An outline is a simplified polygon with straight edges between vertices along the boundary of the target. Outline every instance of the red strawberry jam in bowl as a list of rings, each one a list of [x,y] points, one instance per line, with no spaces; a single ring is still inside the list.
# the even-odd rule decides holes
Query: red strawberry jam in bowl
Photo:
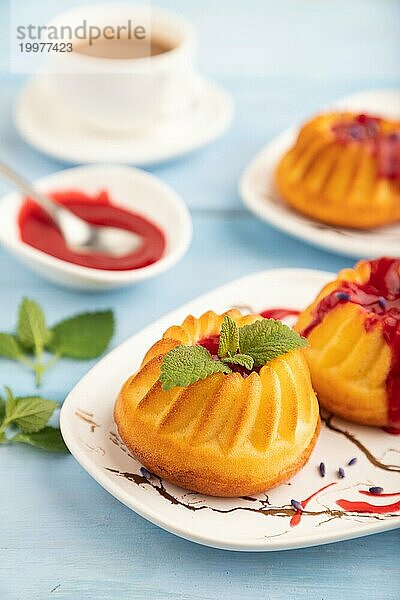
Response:
[[[77,253],[68,247],[61,232],[46,212],[36,204],[33,200],[25,199],[20,211],[18,222],[21,238],[23,242],[49,255],[67,262],[89,268],[120,271],[142,268],[150,265],[161,259],[165,251],[166,243],[165,235],[159,227],[146,218],[137,213],[133,213],[115,205],[105,189],[94,195],[90,195],[78,190],[67,190],[48,194],[55,202],[67,208],[76,215],[92,225],[111,226],[134,232],[141,238],[141,243],[135,251],[123,256],[115,257],[97,253]]]
[[[15,256],[27,266],[53,282],[70,287],[85,289],[102,290],[127,286],[157,275],[174,265],[185,253],[190,243],[192,231],[190,214],[183,202],[171,188],[149,173],[129,167],[95,165],[65,170],[33,183],[36,187],[93,225],[109,225],[133,231],[141,238],[141,242],[134,252],[122,257],[112,257],[99,254],[77,253],[68,248],[59,230],[45,212],[31,200],[22,198],[17,194],[11,194],[3,198],[0,208],[0,242]]]

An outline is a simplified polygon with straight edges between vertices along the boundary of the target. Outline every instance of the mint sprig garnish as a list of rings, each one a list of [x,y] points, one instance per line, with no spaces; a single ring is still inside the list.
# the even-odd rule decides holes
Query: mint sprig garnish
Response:
[[[240,328],[232,318],[226,315],[221,326],[219,343],[217,356],[212,356],[208,350],[200,345],[192,346],[178,346],[165,354],[161,370],[160,381],[165,392],[175,387],[184,387],[218,372],[227,374],[231,373],[235,365],[242,367],[250,372],[254,367],[260,367],[277,357],[290,351],[306,346],[308,341],[282,322],[271,319],[262,319]]]
[[[255,366],[261,366],[283,354],[295,349],[307,346],[307,340],[282,322],[271,319],[262,319],[239,329],[239,343],[241,352],[250,355],[254,360]]]
[[[218,352],[218,356],[222,357],[226,356],[230,354],[235,354],[239,348],[239,329],[235,321],[228,315],[226,315],[223,321],[220,332],[220,338]]]
[[[80,314],[64,320],[51,327],[47,325],[46,318],[43,310],[38,303],[31,299],[24,298],[19,306],[16,333],[0,333],[0,357],[20,362],[26,366],[34,372],[37,386],[41,385],[42,375],[62,357],[66,357],[78,359],[88,359],[97,358],[107,349],[114,332],[114,316],[111,310]],[[43,358],[46,353],[54,354],[45,363]]]
[[[199,380],[207,377],[214,373],[220,372],[225,373],[230,373],[231,369],[223,362],[214,360],[208,350],[201,346],[178,346],[170,351],[165,355],[161,370],[160,380],[163,385],[163,390],[167,391],[176,386],[185,387]]]
[[[22,397],[15,397],[11,390],[6,387],[6,399],[0,397],[0,444],[9,443],[23,443],[38,447],[43,449],[60,452],[68,452],[59,429],[48,425],[49,420],[58,406],[56,402],[38,396]]]
[[[245,367],[247,370],[251,371],[254,365],[254,359],[250,355],[237,353],[237,354],[228,356],[221,359],[224,364],[228,363]]]

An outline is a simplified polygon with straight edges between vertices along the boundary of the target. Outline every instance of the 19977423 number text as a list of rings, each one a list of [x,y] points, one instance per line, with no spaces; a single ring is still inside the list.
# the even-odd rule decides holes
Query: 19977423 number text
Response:
[[[37,53],[41,53],[62,52],[60,53],[68,52],[68,53],[73,51],[73,44],[64,42],[55,43],[51,42],[23,42],[19,44],[20,51],[30,53],[30,52]]]

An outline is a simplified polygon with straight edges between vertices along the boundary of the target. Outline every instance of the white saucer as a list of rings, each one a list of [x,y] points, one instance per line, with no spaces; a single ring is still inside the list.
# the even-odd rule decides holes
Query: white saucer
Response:
[[[182,537],[202,544],[231,550],[266,551],[306,547],[359,537],[400,527],[400,514],[397,504],[398,496],[368,498],[359,494],[376,485],[382,486],[387,493],[399,492],[399,440],[378,428],[357,425],[337,419],[325,419],[319,438],[309,461],[302,470],[289,481],[264,494],[240,498],[214,498],[195,493],[190,493],[154,476],[147,479],[140,470],[140,464],[117,437],[113,416],[113,406],[122,384],[139,366],[145,352],[171,324],[180,323],[189,313],[197,316],[210,309],[221,312],[233,306],[247,306],[253,312],[280,306],[301,309],[309,304],[322,287],[335,276],[331,273],[301,269],[282,269],[257,273],[232,282],[190,302],[142,330],[99,361],[82,379],[69,394],[62,407],[60,419],[62,434],[70,451],[87,472],[115,497],[140,515],[161,527]],[[340,510],[337,502],[342,499],[353,502],[363,500],[373,505],[388,504],[392,511],[378,515],[373,506],[370,512],[358,512],[356,506]],[[293,523],[294,510],[290,503],[292,498],[300,500],[312,499],[301,519]],[[317,467],[323,460],[326,465],[326,477],[322,479]],[[337,468],[345,467],[345,479],[337,478]],[[347,466],[352,457],[357,458],[357,465]],[[80,510],[78,497],[75,509]]]
[[[39,150],[62,161],[75,164],[103,162],[114,163],[126,163],[138,166],[146,166],[173,159],[202,147],[223,134],[230,124],[233,116],[233,104],[229,95],[215,84],[200,78],[199,97],[190,109],[168,118],[160,119],[153,128],[134,135],[121,135],[88,126],[53,99],[46,83],[46,76],[42,75],[27,84],[17,100],[14,115],[15,124],[20,134],[26,141]]]
[[[377,229],[357,230],[329,226],[293,211],[280,197],[274,185],[274,174],[277,163],[285,152],[293,145],[298,133],[298,127],[291,127],[267,144],[248,166],[241,178],[239,186],[242,198],[247,207],[262,220],[292,236],[339,254],[358,258],[367,257],[371,258],[386,255],[400,256],[400,224]],[[381,114],[393,118],[400,118],[400,90],[373,90],[359,93],[336,101],[329,108]]]

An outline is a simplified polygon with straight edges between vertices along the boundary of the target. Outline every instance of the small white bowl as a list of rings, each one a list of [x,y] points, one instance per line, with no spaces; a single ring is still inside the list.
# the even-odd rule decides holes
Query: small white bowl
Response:
[[[148,278],[155,276],[172,267],[187,251],[192,237],[192,223],[189,211],[183,201],[171,188],[156,177],[142,170],[124,166],[94,165],[64,170],[38,180],[33,183],[38,189],[47,192],[77,189],[90,195],[106,188],[114,204],[143,215],[160,227],[165,234],[167,243],[164,256],[158,262],[146,267],[125,271],[101,270],[79,266],[53,257],[22,242],[18,225],[18,216],[23,197],[17,193],[12,193],[0,199],[0,243],[18,259],[33,270],[52,282],[69,287],[88,290],[104,290],[132,285]]]

